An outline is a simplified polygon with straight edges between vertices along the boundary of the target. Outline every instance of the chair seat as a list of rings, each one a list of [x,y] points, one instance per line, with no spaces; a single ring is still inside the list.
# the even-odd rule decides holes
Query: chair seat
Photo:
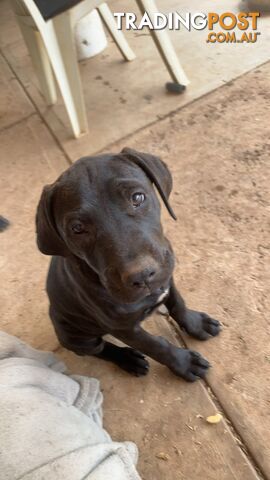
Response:
[[[47,20],[73,7],[78,4],[82,0],[55,0],[51,1],[45,0],[34,0],[36,5],[44,19]]]

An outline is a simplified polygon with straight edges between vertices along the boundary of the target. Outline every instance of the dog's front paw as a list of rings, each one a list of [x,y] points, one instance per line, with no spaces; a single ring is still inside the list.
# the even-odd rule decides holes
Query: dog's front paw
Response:
[[[176,346],[173,355],[173,361],[170,368],[175,374],[183,378],[188,381],[193,382],[205,376],[210,366],[209,362],[205,359],[197,352],[191,350],[178,348]]]
[[[213,336],[215,336],[219,334],[221,330],[221,326],[219,322],[208,315],[207,314],[191,310],[187,310],[185,314],[184,320],[180,326],[191,336],[200,340],[206,340]]]
[[[119,357],[116,363],[124,370],[128,372],[137,376],[143,376],[147,374],[149,370],[149,362],[142,353],[132,348],[127,347],[123,347],[120,351]]]

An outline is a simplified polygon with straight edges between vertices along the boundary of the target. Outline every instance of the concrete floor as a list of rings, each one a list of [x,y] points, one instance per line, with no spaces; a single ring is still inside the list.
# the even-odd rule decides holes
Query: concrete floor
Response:
[[[0,254],[2,287],[0,328],[21,338],[40,348],[57,351],[73,372],[88,374],[99,378],[105,395],[105,425],[114,438],[134,440],[140,449],[139,470],[143,479],[242,480],[270,478],[270,397],[269,384],[270,376],[269,323],[266,313],[269,309],[269,271],[266,264],[269,257],[269,199],[270,107],[270,62],[249,73],[247,71],[269,60],[270,18],[261,19],[261,40],[255,45],[207,46],[201,33],[172,32],[173,40],[192,83],[184,96],[175,97],[165,93],[163,87],[168,78],[149,38],[129,33],[129,40],[139,57],[134,63],[123,64],[113,43],[99,56],[81,65],[91,132],[78,141],[72,140],[66,115],[61,101],[53,108],[45,107],[27,54],[7,1],[0,2],[0,107],[0,140],[1,144],[0,173],[0,213],[11,221],[11,227],[1,234],[2,247]],[[172,202],[178,218],[177,224],[164,215],[164,225],[179,260],[176,270],[176,280],[189,305],[208,312],[222,321],[224,328],[221,336],[207,343],[195,342],[175,330],[170,321],[156,314],[148,321],[149,329],[200,351],[210,360],[213,367],[205,383],[187,384],[173,376],[168,370],[154,362],[147,378],[133,378],[113,366],[96,359],[78,357],[60,348],[48,318],[44,283],[49,259],[39,253],[35,245],[34,220],[36,205],[43,185],[50,182],[76,158],[102,150],[117,151],[125,145],[159,154],[170,166],[174,179]],[[224,420],[216,426],[205,423],[205,416],[222,411]],[[165,10],[191,10],[184,2],[169,0]],[[212,1],[192,2],[194,11],[211,10]],[[133,11],[133,3],[116,0],[114,9],[120,12],[125,2],[125,10]],[[219,11],[236,9],[234,1],[220,1]],[[169,456],[167,460],[158,459],[160,451]],[[241,78],[223,85],[242,74]]]

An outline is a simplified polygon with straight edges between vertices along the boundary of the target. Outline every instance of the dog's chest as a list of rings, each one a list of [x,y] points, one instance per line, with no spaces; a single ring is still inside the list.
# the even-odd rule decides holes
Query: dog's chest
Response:
[[[157,302],[158,303],[162,302],[168,294],[169,293],[169,289],[167,289],[158,297]]]

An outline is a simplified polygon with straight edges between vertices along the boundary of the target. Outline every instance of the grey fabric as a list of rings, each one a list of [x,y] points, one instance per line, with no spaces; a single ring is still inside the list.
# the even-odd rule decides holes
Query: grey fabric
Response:
[[[108,434],[102,427],[102,399],[98,379],[66,374],[66,366],[51,353],[35,350],[14,337],[0,331],[0,480],[108,480],[141,480],[135,468],[137,460],[137,446],[130,442],[113,442]]]

